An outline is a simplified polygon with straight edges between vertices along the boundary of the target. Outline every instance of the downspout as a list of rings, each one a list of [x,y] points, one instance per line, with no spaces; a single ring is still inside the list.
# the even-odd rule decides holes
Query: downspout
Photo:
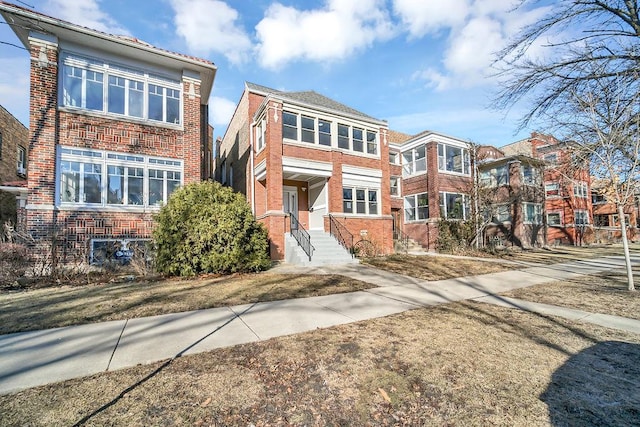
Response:
[[[256,122],[252,121],[250,125],[250,182],[251,190],[250,188],[251,208],[252,212],[255,218],[256,213],[255,206],[255,182],[254,159],[254,132],[253,132]]]

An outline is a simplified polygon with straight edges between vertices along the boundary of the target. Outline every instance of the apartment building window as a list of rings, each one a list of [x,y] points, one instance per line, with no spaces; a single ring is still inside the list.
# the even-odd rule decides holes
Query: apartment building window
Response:
[[[594,225],[597,227],[608,227],[609,225],[609,215],[605,214],[594,214],[593,217],[594,221]]]
[[[391,196],[400,196],[400,184],[401,178],[397,176],[391,176],[390,179],[390,192]]]
[[[283,128],[282,130],[284,139],[288,139],[297,140],[298,138],[298,122],[297,124],[298,115],[284,111],[282,115],[283,124]]]
[[[480,175],[480,185],[485,188],[496,187],[503,185],[508,185],[509,181],[508,170],[508,165],[503,165],[497,167],[481,171],[479,175]]]
[[[359,128],[353,127],[352,130],[352,147],[353,151],[359,152],[363,152],[364,149],[363,144],[364,146],[363,139],[363,130]]]
[[[59,157],[59,171],[58,188],[61,205],[134,206],[151,206],[164,204],[172,193],[182,185],[183,163],[179,160],[75,148],[61,147]]]
[[[585,225],[589,224],[589,220],[588,211],[584,210],[575,210],[574,213],[574,221],[575,225]]]
[[[343,212],[346,213],[362,215],[378,215],[378,190],[367,188],[343,187]]]
[[[499,205],[490,206],[485,212],[485,219],[492,223],[498,224],[511,221],[511,204],[497,204]]]
[[[326,146],[331,146],[331,122],[324,120],[318,119],[319,139],[319,144]]]
[[[559,182],[550,182],[545,184],[545,193],[546,197],[555,197],[560,196]]]
[[[367,152],[368,154],[377,155],[377,148],[376,133],[374,132],[368,131],[366,132],[367,140]]]
[[[341,124],[338,124],[338,147],[344,149],[350,149],[350,145],[349,126]]]
[[[582,198],[587,198],[588,192],[588,186],[586,182],[580,181],[579,182],[575,182],[573,186],[573,192],[575,197]]]
[[[301,118],[301,141],[315,144],[315,120],[314,118],[302,115]]]
[[[547,214],[547,224],[550,226],[561,226],[562,224],[561,212],[550,212],[548,213]]]
[[[540,171],[537,167],[530,165],[522,164],[522,177],[524,185],[536,186],[540,185],[541,181],[541,176]]]
[[[21,176],[22,176],[26,175],[27,169],[27,153],[26,149],[22,146],[18,146],[17,151],[17,174]]]
[[[256,127],[256,147],[258,152],[262,150],[264,148],[265,144],[265,120],[262,120]]]
[[[440,143],[438,145],[438,167],[439,171],[456,173],[468,175],[470,174],[470,161],[468,149]]]
[[[405,221],[407,222],[421,220],[425,220],[429,218],[429,214],[428,193],[421,193],[419,194],[412,195],[404,197],[404,203]]]
[[[400,160],[399,153],[395,152],[389,152],[389,162],[392,164],[400,164]]]
[[[603,194],[592,193],[592,204],[603,204],[607,203],[606,198]]]
[[[421,145],[411,150],[402,153],[403,167],[403,177],[414,175],[426,171],[426,149],[425,145]]]
[[[62,106],[87,110],[172,124],[180,124],[182,115],[181,96],[182,86],[180,81],[111,63],[68,54],[63,54],[62,59],[61,97],[60,102]]]
[[[535,203],[523,203],[523,222],[529,224],[542,224],[542,205]]]
[[[440,192],[440,210],[441,218],[448,219],[466,219],[469,211],[467,196],[459,193]]]
[[[554,152],[555,153],[548,153],[543,156],[544,161],[551,165],[556,165],[558,161],[558,154]]]

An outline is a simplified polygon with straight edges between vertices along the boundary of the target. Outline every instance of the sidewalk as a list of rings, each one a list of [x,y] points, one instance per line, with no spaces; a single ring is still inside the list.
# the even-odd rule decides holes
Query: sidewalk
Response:
[[[587,261],[581,261],[461,278],[429,282],[383,271],[362,265],[348,265],[312,268],[276,267],[275,272],[290,273],[342,274],[378,286],[367,291],[243,305],[181,313],[4,335],[0,335],[0,395],[44,384],[212,350],[220,348],[400,313],[408,310],[467,299],[475,299],[481,302],[499,304],[546,314],[558,315],[640,333],[640,321],[591,314],[563,308],[530,303],[494,296],[501,292],[556,280],[566,279],[621,267],[625,264],[621,257],[608,257]],[[633,260],[640,263],[640,257]]]

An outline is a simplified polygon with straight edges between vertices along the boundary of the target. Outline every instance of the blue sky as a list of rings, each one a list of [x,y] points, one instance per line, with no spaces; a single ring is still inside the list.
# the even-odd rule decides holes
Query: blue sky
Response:
[[[222,136],[246,81],[282,90],[313,90],[379,119],[387,120],[391,129],[412,134],[428,129],[479,143],[500,146],[528,136],[531,128],[518,132],[516,123],[522,112],[516,108],[509,112],[490,110],[488,106],[500,83],[491,67],[493,55],[524,25],[537,21],[548,9],[514,9],[512,0],[280,0],[169,0],[147,1],[113,0],[32,0],[24,2],[41,13],[113,34],[128,34],[156,46],[209,59],[219,67],[210,102],[210,114],[215,136]],[[28,52],[5,43],[21,44],[8,26],[2,22],[0,29],[0,68],[0,103],[26,125],[28,121]]]

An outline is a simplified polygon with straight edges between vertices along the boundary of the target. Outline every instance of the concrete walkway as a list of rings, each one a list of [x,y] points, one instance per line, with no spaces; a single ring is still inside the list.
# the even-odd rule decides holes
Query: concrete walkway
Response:
[[[624,260],[620,257],[606,257],[600,259],[534,267],[477,276],[429,282],[380,270],[362,265],[348,265],[312,268],[276,267],[273,272],[298,274],[302,273],[339,274],[374,284],[377,288],[351,293],[260,303],[180,313],[4,335],[0,335],[0,395],[44,384],[207,351],[214,349],[395,314],[417,308],[468,299],[560,316],[640,333],[640,321],[593,314],[494,296],[498,293],[514,289],[624,267]],[[633,261],[640,263],[640,256]]]

